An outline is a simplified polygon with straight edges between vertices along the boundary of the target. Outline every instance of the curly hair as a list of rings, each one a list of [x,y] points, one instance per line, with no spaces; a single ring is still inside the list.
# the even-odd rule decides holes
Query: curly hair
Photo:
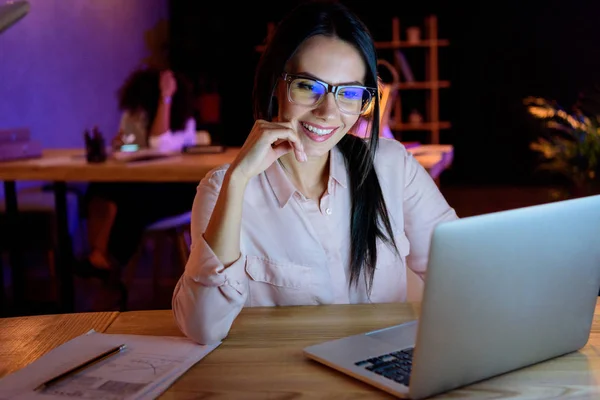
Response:
[[[156,115],[160,94],[160,90],[159,83],[161,70],[157,68],[140,68],[131,73],[120,88],[118,92],[118,103],[120,111],[127,111],[136,112],[142,110],[146,112],[149,126],[145,128],[149,130],[150,126]],[[171,130],[175,131],[184,129],[187,121],[194,116],[194,102],[192,86],[186,77],[179,73],[174,73],[177,84],[177,89],[172,99],[170,126]]]

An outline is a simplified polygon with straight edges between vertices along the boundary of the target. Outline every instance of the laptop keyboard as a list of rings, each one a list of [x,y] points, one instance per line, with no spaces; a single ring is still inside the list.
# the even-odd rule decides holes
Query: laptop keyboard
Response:
[[[393,352],[379,356],[356,362],[355,365],[361,367],[404,385],[408,386],[412,367],[413,348],[408,348],[403,350]]]

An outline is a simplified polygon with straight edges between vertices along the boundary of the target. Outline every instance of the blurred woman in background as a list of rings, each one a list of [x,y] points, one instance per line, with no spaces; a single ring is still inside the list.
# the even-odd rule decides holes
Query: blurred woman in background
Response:
[[[92,182],[87,188],[85,199],[89,253],[76,265],[76,272],[83,277],[91,276],[106,279],[126,265],[137,250],[145,228],[158,220],[183,213],[191,209],[197,184],[193,182]],[[122,112],[119,130],[112,142],[116,151],[123,145],[136,145],[140,148],[153,148],[166,151],[180,151],[186,145],[195,143],[196,127],[191,86],[184,77],[169,70],[142,68],[132,72],[119,91],[119,108]]]

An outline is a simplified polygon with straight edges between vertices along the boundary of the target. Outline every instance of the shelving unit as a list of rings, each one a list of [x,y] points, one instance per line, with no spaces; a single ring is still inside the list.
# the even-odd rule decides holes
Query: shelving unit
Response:
[[[394,96],[390,97],[394,103],[389,108],[390,115],[385,119],[389,122],[389,128],[395,135],[402,136],[402,133],[408,131],[429,133],[428,138],[423,138],[422,143],[440,144],[440,132],[451,127],[451,122],[440,120],[440,91],[451,86],[450,80],[439,80],[439,49],[450,45],[449,40],[438,38],[438,25],[437,16],[431,15],[424,18],[423,27],[420,27],[424,35],[419,41],[411,41],[401,37],[400,20],[397,16],[392,18],[392,41],[379,41],[375,43],[377,50],[400,50],[410,48],[418,48],[424,50],[422,55],[425,59],[425,79],[421,81],[408,82],[403,80],[404,76],[398,71],[400,78],[393,86],[399,92]],[[423,122],[413,123],[404,117],[402,107],[403,98],[402,91],[426,91],[424,109]],[[402,53],[409,64],[418,55]],[[386,56],[380,55],[380,59]]]

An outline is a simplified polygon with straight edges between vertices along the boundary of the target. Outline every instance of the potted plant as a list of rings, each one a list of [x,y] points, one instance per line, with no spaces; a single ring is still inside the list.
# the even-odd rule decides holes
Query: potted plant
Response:
[[[600,91],[597,86],[590,91],[582,93],[577,103],[568,111],[555,102],[539,97],[528,97],[523,100],[529,114],[542,123],[542,134],[530,143],[530,149],[538,153],[540,157],[539,169],[549,171],[566,177],[571,187],[570,197],[580,197],[600,193]]]

